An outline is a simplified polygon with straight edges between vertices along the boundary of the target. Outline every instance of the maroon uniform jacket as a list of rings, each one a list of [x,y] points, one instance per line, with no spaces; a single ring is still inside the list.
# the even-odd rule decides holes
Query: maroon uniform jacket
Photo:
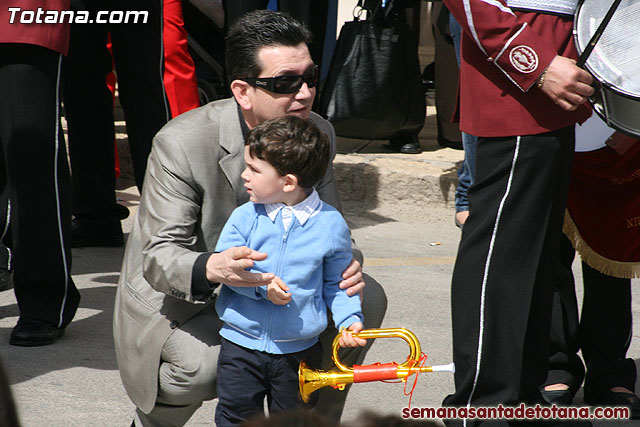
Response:
[[[461,130],[476,136],[491,137],[533,135],[559,129],[587,119],[591,112],[588,105],[581,106],[576,111],[568,112],[559,107],[537,87],[536,82],[556,55],[577,59],[572,32],[573,28],[572,17],[533,12],[515,11],[508,7],[506,0],[443,0],[463,29],[461,54],[459,116]]]
[[[69,0],[11,0],[3,2],[0,12],[0,43],[21,43],[38,45],[63,54],[67,53],[69,38],[69,25],[67,16],[65,24],[57,23],[36,23],[36,16],[38,8],[42,9],[41,20],[47,18],[52,21],[54,14],[59,17],[61,11],[69,9]],[[33,23],[20,23],[20,17],[23,16],[25,20],[31,20],[31,11],[33,15]],[[20,8],[20,11],[13,12],[14,22],[10,23],[12,15],[8,8]],[[23,11],[28,11],[27,15],[22,15]]]

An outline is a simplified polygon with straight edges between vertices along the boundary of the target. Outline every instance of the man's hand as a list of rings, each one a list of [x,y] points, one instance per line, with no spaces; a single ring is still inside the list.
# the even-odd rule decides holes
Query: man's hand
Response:
[[[544,73],[544,81],[540,89],[558,105],[565,110],[572,111],[576,109],[586,101],[588,96],[590,96],[594,93],[594,89],[591,85],[593,81],[591,74],[577,66],[575,60],[561,56],[556,56]]]
[[[277,305],[285,305],[289,303],[292,299],[291,294],[287,285],[280,278],[276,276],[267,286],[267,296],[268,300]]]
[[[206,268],[206,276],[209,281],[213,283],[224,283],[230,286],[243,287],[253,287],[267,285],[276,276],[272,273],[254,273],[244,270],[253,266],[255,261],[260,261],[267,258],[267,254],[255,251],[247,247],[243,246],[241,247],[233,247],[219,253],[212,254],[207,261]]]
[[[358,338],[351,334],[360,332],[363,328],[363,324],[360,322],[354,322],[347,330],[343,330],[341,338],[339,339],[339,343],[341,347],[354,347],[363,346],[367,343],[366,339]]]
[[[363,278],[362,268],[360,264],[356,259],[352,259],[352,261],[342,275],[343,280],[339,284],[340,289],[346,289],[347,294],[350,296],[354,295],[364,289],[365,285]],[[362,293],[361,296],[362,299]]]

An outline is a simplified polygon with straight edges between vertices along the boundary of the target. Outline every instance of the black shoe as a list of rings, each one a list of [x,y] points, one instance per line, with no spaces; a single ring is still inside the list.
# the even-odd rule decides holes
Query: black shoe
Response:
[[[94,222],[75,219],[71,223],[72,239],[72,247],[76,248],[81,247],[120,247],[124,245],[124,238],[120,222],[119,220],[107,222]]]
[[[549,404],[554,404],[558,406],[567,406],[572,404],[573,399],[573,395],[570,389],[562,390],[547,390],[541,389],[540,392],[544,400]]]
[[[4,291],[13,288],[12,275],[11,271],[7,270],[3,268],[0,268],[0,291]]]
[[[441,136],[438,136],[437,139],[439,145],[444,148],[449,148],[457,150],[464,150],[463,146],[461,141],[452,141],[445,138]]]
[[[10,336],[10,344],[17,346],[25,346],[29,347],[49,345],[52,344],[64,335],[64,328],[58,328],[50,323],[33,319],[26,319],[20,318],[17,324],[14,328]]]
[[[389,139],[389,144],[384,146],[389,149],[400,153],[407,154],[419,154],[423,151],[420,146],[420,142],[418,136],[414,134],[410,135],[406,135]]]
[[[614,392],[608,389],[606,392],[602,393],[597,401],[593,402],[586,402],[591,405],[605,406],[626,407],[630,409],[630,419],[640,419],[640,398],[634,394],[623,392]]]

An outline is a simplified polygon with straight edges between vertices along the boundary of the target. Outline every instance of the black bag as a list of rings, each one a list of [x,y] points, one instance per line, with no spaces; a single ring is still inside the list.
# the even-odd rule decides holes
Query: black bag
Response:
[[[371,14],[367,20],[360,20],[356,17],[342,27],[333,56],[331,66],[320,97],[319,112],[333,124],[337,135],[350,138],[387,140],[392,137],[418,132],[424,124],[426,104],[419,65],[416,40],[404,17],[404,9],[385,17],[381,7],[378,11]]]

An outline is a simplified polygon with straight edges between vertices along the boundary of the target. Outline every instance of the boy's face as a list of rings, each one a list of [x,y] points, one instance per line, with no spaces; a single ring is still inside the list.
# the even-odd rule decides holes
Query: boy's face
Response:
[[[251,156],[249,152],[249,147],[245,146],[244,156],[246,167],[240,177],[245,181],[244,185],[248,192],[252,202],[257,203],[266,204],[282,202],[284,198],[285,194],[283,189],[285,184],[285,177],[281,176],[272,165],[265,161]]]

